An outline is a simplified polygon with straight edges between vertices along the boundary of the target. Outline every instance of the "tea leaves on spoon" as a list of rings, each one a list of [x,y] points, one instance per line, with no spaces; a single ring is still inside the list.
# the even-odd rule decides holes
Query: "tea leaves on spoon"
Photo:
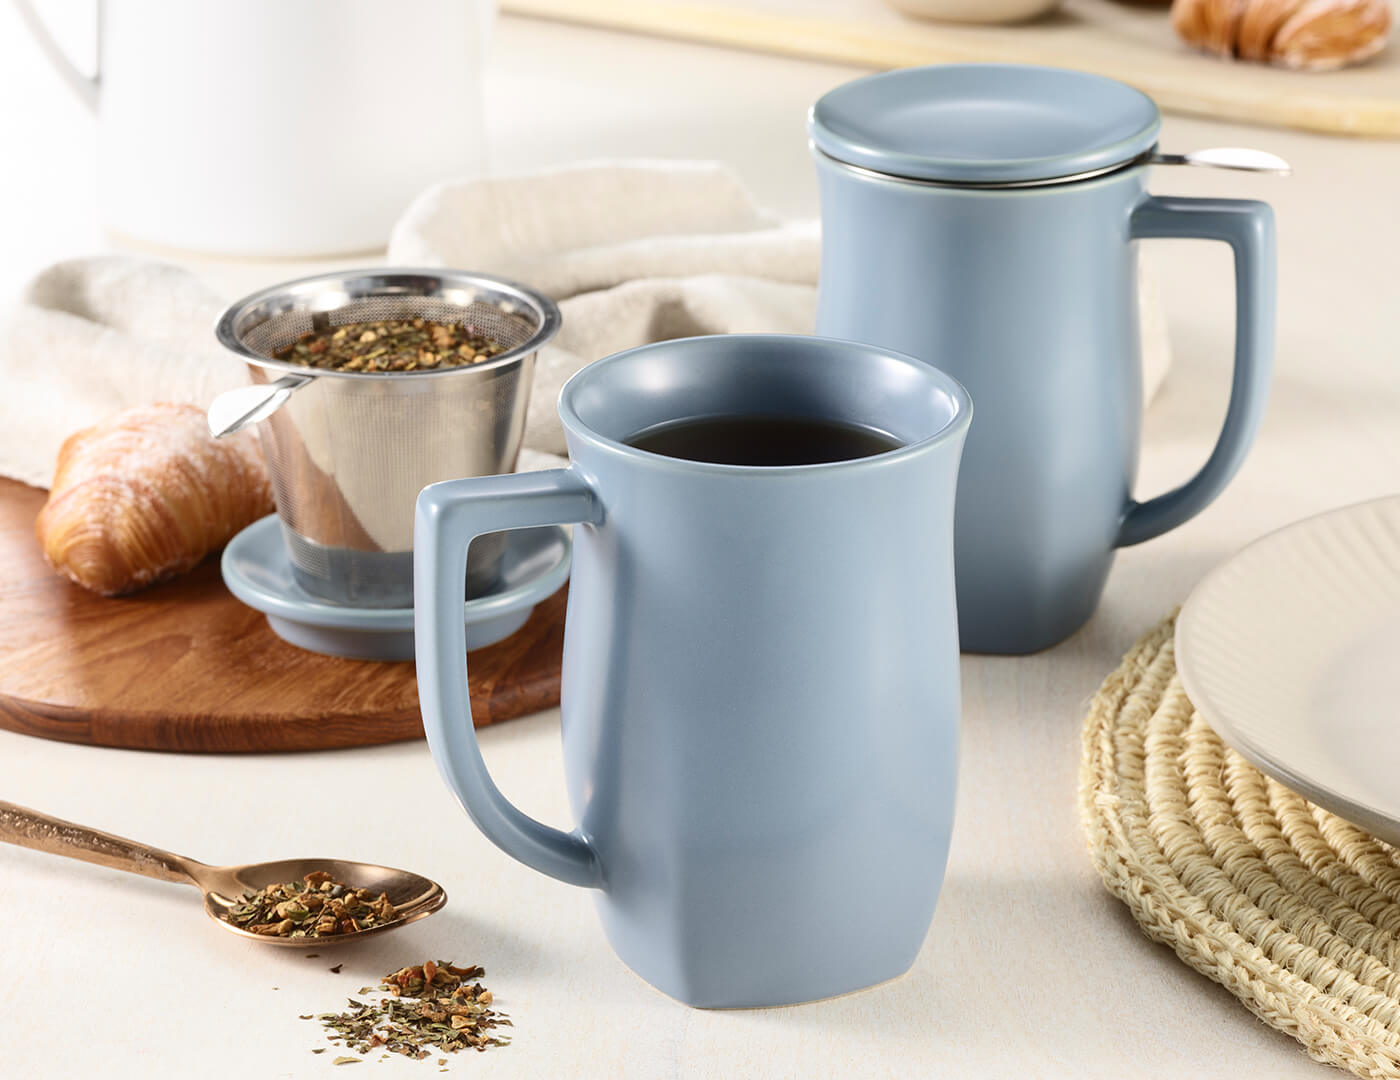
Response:
[[[399,914],[383,892],[376,897],[368,890],[336,881],[326,871],[315,871],[306,875],[303,882],[277,883],[243,895],[223,916],[228,922],[256,934],[291,938],[326,937],[353,933],[393,922]]]

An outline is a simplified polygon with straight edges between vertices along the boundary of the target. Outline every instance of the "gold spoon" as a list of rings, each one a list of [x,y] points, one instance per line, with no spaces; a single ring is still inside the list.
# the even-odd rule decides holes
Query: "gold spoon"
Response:
[[[333,859],[296,859],[225,867],[211,866],[176,854],[62,820],[0,800],[0,841],[52,854],[64,856],[165,881],[194,885],[202,891],[206,913],[226,931],[261,943],[298,948],[323,947],[342,944],[393,930],[431,914],[446,904],[446,892],[433,881],[410,872],[371,864]],[[229,908],[239,902],[241,895],[275,883],[297,881],[316,870],[329,872],[336,880],[377,893],[384,892],[396,910],[395,920],[351,933],[295,938],[256,934],[225,919]]]

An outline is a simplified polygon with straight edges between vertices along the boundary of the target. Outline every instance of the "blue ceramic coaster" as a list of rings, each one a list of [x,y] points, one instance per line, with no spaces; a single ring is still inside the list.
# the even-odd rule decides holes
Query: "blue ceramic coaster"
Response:
[[[377,609],[330,603],[308,594],[295,582],[277,516],[270,514],[241,531],[225,548],[220,565],[225,584],[240,601],[264,613],[273,632],[290,643],[317,653],[367,660],[408,660],[414,657],[413,610],[409,608]],[[491,593],[463,602],[468,651],[501,641],[524,625],[536,605],[557,590],[568,579],[571,562],[571,542],[563,528],[551,526],[509,531],[499,579]]]

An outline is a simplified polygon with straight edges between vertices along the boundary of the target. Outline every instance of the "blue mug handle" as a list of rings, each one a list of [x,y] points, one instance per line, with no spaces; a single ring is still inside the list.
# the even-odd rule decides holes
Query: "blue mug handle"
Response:
[[[1116,543],[1125,547],[1156,537],[1184,523],[1209,505],[1233,478],[1253,442],[1267,402],[1273,359],[1276,303],[1275,234],[1272,208],[1258,201],[1147,196],[1131,215],[1131,238],[1194,238],[1224,241],[1234,252],[1236,301],[1236,332],[1234,369],[1230,399],[1222,430],[1205,466],[1183,485],[1145,502],[1129,502]]]
[[[538,526],[602,522],[602,503],[586,480],[572,468],[460,479],[429,485],[417,497],[414,535],[414,592],[415,642],[420,709],[429,747],[441,774],[479,829],[496,845],[525,865],[570,884],[602,888],[603,874],[596,852],[579,831],[565,832],[540,823],[514,806],[497,788],[489,774],[479,748],[470,709],[462,599],[465,593],[467,548],[472,538],[485,533]]]

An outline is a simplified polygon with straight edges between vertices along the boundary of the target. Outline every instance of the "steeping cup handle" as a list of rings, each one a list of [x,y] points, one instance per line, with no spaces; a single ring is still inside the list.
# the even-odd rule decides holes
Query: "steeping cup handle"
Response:
[[[1236,333],[1232,390],[1222,430],[1205,466],[1183,485],[1144,502],[1129,501],[1117,536],[1117,546],[1136,544],[1165,533],[1195,516],[1217,497],[1237,472],[1254,440],[1267,401],[1274,350],[1276,288],[1274,216],[1269,205],[1258,201],[1148,196],[1132,213],[1130,232],[1133,239],[1163,237],[1209,239],[1229,243],[1234,253],[1236,301]]]

